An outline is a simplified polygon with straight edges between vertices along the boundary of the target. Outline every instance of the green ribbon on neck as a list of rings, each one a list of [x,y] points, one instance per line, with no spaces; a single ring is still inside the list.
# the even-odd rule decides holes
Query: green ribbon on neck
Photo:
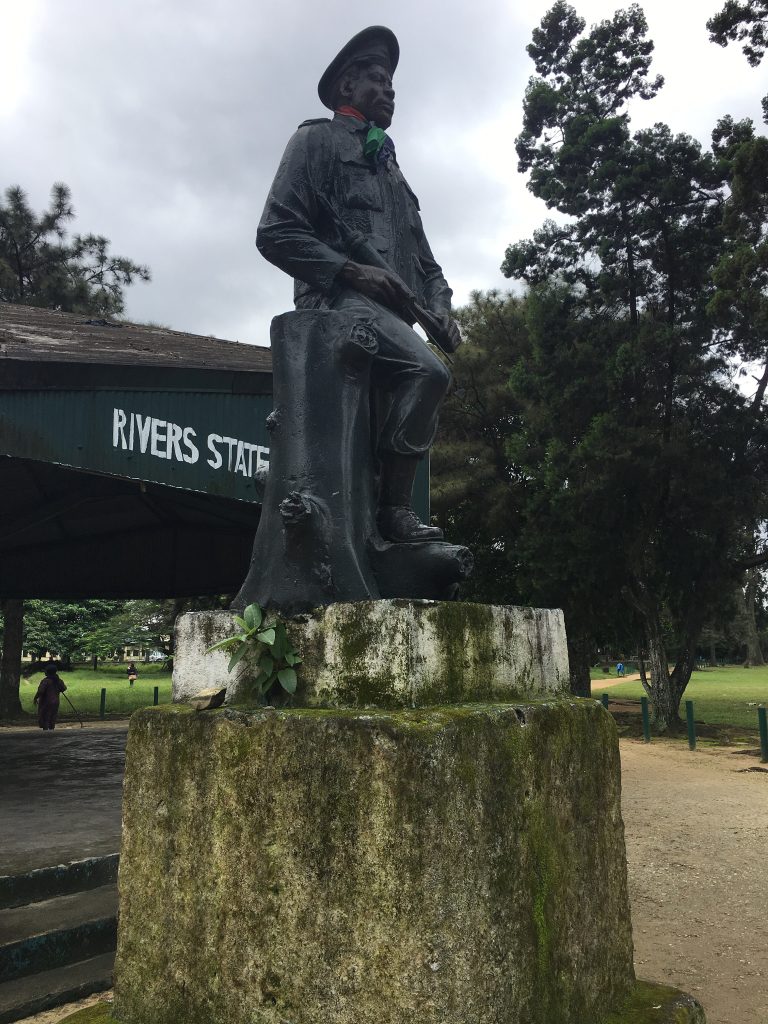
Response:
[[[374,125],[369,129],[364,145],[364,154],[375,162],[387,139],[386,131]]]
[[[375,125],[371,125],[362,150],[369,159],[374,165],[381,164],[385,164],[389,159],[394,157],[394,144],[383,128],[380,128]]]

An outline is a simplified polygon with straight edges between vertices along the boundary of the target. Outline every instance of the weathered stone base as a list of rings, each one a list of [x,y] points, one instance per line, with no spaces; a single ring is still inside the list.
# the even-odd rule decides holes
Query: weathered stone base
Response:
[[[512,705],[470,705],[392,712],[306,710],[241,712],[229,709],[197,713],[181,706],[143,710],[132,717],[128,744],[114,1015],[123,1024],[479,1024],[595,1024],[621,1003],[634,986],[616,731],[611,717],[594,701],[560,700]]]
[[[604,1024],[706,1024],[706,1018],[703,1008],[694,998],[674,988],[638,980],[633,990],[620,1011],[610,1014]]]
[[[602,1024],[707,1024],[704,1012],[696,1000],[675,989],[642,981],[638,981],[621,1011],[611,1014]],[[78,1012],[64,1019],[61,1024],[119,1024],[110,1012],[110,1004],[104,1003]]]
[[[562,611],[454,602],[383,600],[331,605],[287,622],[289,636],[303,657],[297,705],[339,707],[414,707],[471,701],[511,700],[568,693],[570,675]],[[190,612],[177,619],[173,684],[173,701],[184,701],[227,680],[229,703],[244,699],[248,677],[257,673],[245,657],[231,676],[226,675],[229,656],[221,652],[204,653],[214,643],[237,632],[231,613],[226,611]]]

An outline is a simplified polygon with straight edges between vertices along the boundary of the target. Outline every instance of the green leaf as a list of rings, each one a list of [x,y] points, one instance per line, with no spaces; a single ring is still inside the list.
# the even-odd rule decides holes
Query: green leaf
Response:
[[[256,635],[256,639],[261,642],[271,646],[275,640],[275,628],[269,628]]]
[[[253,629],[258,628],[261,624],[263,617],[262,609],[259,605],[254,603],[246,607],[244,614],[245,620],[249,629]]]
[[[283,689],[292,694],[296,693],[297,685],[297,676],[295,670],[292,668],[284,668],[277,673],[277,677]]]
[[[248,623],[242,618],[237,615],[233,616],[234,620],[241,628],[246,633],[249,629]]]
[[[238,636],[232,636],[214,644],[207,649],[205,653],[209,653],[217,649],[222,649],[234,644],[241,638]]]
[[[261,656],[259,664],[261,671],[265,673],[268,677],[273,675],[274,669],[274,660],[266,653]]]
[[[293,666],[295,663],[295,656],[290,650],[285,653],[284,659],[289,666]]]
[[[243,643],[234,653],[231,658],[228,667],[228,672],[231,672],[247,652],[248,646]]]

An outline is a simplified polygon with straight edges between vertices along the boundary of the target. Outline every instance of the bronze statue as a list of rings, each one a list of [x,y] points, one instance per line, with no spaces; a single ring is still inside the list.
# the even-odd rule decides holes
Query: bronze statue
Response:
[[[425,237],[417,199],[398,167],[393,142],[387,134],[395,109],[392,76],[399,60],[399,45],[391,30],[377,25],[358,33],[340,50],[319,81],[318,94],[335,116],[305,121],[290,140],[272,185],[256,237],[261,255],[294,278],[296,313],[275,319],[272,334],[275,381],[274,445],[267,488],[251,571],[236,604],[255,598],[290,608],[377,596],[451,596],[472,565],[468,551],[442,543],[442,530],[419,522],[410,502],[418,462],[428,453],[436,434],[438,410],[451,381],[449,370],[412,327],[417,322],[444,352],[453,352],[462,340],[450,313],[452,293]],[[287,598],[282,584],[264,584],[278,570],[273,546],[282,547],[281,565],[296,573]],[[325,406],[342,415],[335,429],[316,409]],[[288,465],[281,429],[293,438]],[[324,371],[320,371],[331,347],[338,355]],[[358,503],[333,502],[344,492]],[[300,544],[296,528],[303,524],[306,536]],[[392,546],[408,546],[408,552],[392,553]],[[339,543],[349,549],[339,563]],[[356,386],[346,388],[352,367]],[[315,387],[298,384],[309,375]],[[308,584],[313,596],[298,597]],[[278,497],[281,523],[273,515]]]

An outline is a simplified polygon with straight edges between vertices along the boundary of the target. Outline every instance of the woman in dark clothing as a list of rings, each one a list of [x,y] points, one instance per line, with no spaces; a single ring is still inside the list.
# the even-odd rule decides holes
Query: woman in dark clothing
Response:
[[[60,702],[60,693],[64,692],[67,688],[56,672],[55,665],[51,663],[45,667],[45,676],[40,682],[37,693],[34,698],[34,703],[38,704],[38,720],[40,728],[44,730],[54,730]]]
[[[132,660],[129,664],[127,671],[127,675],[130,686],[134,686],[133,685],[138,676],[138,672],[136,668],[135,664]]]

